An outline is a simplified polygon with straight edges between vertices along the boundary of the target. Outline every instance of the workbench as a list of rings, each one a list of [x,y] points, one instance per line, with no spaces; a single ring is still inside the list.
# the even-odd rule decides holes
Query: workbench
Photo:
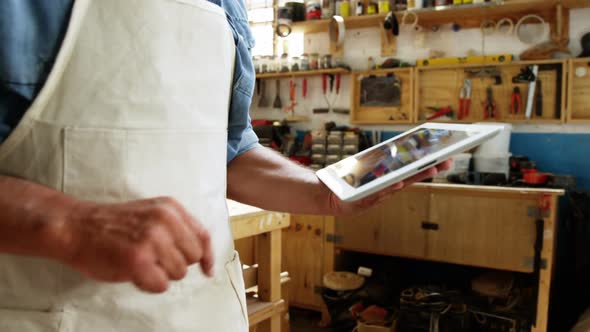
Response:
[[[536,325],[531,328],[533,332],[546,331],[550,291],[554,264],[558,203],[558,197],[564,194],[564,190],[420,183],[411,186],[396,194],[382,204],[354,217],[342,218],[292,215],[290,227],[285,230],[284,249],[284,268],[290,272],[292,296],[289,300],[291,305],[320,310],[322,301],[315,288],[321,286],[323,274],[334,269],[334,252],[350,251],[464,265],[491,269],[526,273],[534,277],[536,257],[539,268]]]
[[[247,289],[256,288],[257,297],[247,297],[247,303],[250,331],[281,332],[282,315],[286,310],[286,302],[281,295],[281,230],[289,225],[289,215],[284,213],[271,212],[229,200],[228,204],[230,223],[234,240],[251,239],[256,251],[256,265],[250,266],[244,270],[244,281]]]

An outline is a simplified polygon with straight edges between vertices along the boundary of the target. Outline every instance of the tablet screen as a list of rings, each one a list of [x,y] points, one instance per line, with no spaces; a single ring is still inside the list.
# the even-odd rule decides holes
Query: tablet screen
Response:
[[[477,134],[477,132],[470,132],[454,130],[420,128],[405,135],[397,138],[388,143],[368,151],[357,156],[347,158],[330,166],[336,173],[341,178],[353,187],[357,188],[367,184],[384,175],[401,168],[428,155],[439,151],[472,135]]]

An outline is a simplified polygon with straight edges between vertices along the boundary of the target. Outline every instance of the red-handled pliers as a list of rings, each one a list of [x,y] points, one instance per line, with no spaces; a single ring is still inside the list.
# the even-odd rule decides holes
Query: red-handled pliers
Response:
[[[459,111],[458,115],[458,119],[461,120],[469,116],[471,97],[471,80],[467,79],[466,79],[460,91]]]
[[[520,88],[518,87],[514,87],[513,92],[511,96],[510,113],[513,114],[517,114],[521,112],[522,108],[521,95]]]

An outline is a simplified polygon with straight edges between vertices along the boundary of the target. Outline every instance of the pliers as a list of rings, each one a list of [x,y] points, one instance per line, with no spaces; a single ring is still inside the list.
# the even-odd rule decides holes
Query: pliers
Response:
[[[484,110],[484,119],[495,118],[496,118],[497,114],[497,106],[493,98],[493,90],[491,86],[489,86],[486,91],[487,96],[486,100],[483,104]]]
[[[469,116],[470,105],[471,99],[471,80],[467,79],[466,79],[460,91],[459,111],[458,115],[458,119],[461,120]]]
[[[427,108],[436,112],[425,119],[428,121],[436,119],[444,116],[453,117],[453,112],[450,106],[449,107],[445,107],[441,108],[437,107],[429,107]]]
[[[510,113],[513,114],[517,114],[521,112],[522,110],[521,94],[520,89],[519,87],[514,87],[513,92],[511,96]]]

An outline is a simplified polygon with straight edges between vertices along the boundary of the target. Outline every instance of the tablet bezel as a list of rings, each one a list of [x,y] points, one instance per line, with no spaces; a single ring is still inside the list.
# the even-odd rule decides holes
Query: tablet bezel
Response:
[[[422,129],[441,129],[470,132],[478,132],[478,133],[432,154],[430,154],[418,160],[380,177],[360,187],[356,188],[350,185],[342,179],[328,166],[317,171],[316,174],[322,182],[328,186],[331,191],[343,201],[354,201],[365,197],[412,176],[427,168],[432,167],[448,159],[454,155],[471,149],[477,146],[501,132],[504,128],[500,125],[484,124],[457,124],[435,123],[424,123],[383,142],[347,158],[355,158],[389,143],[412,132]]]

